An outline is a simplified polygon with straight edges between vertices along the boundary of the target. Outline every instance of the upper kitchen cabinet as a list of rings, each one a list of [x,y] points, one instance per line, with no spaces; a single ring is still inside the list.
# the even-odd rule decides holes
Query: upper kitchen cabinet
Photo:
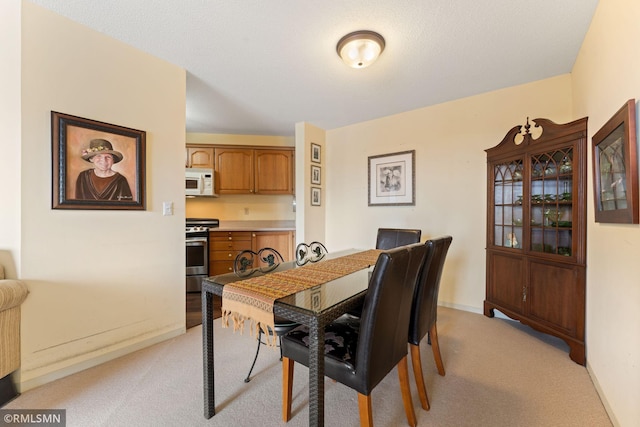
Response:
[[[254,159],[253,150],[240,147],[216,147],[214,150],[216,181],[217,190],[218,194],[242,194],[253,193],[254,185]]]
[[[292,149],[257,149],[254,151],[255,171],[255,192],[259,194],[293,194],[294,186],[293,172],[294,168],[294,158]]]
[[[186,155],[185,168],[203,168],[214,169],[214,150],[212,147],[192,146],[186,146]]]
[[[294,152],[293,148],[280,147],[274,148],[261,147],[231,146],[219,147],[214,148],[215,169],[217,176],[217,189],[219,194],[293,194],[293,188]]]

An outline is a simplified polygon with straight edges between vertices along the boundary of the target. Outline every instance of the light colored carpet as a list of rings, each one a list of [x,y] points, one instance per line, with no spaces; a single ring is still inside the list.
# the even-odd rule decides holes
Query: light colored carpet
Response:
[[[215,321],[216,387],[216,415],[208,421],[203,415],[202,353],[201,326],[192,328],[184,335],[26,392],[2,409],[43,409],[66,408],[68,426],[224,426],[269,427],[278,425],[303,426],[308,425],[308,402],[307,369],[296,364],[293,393],[293,419],[288,423],[281,422],[281,369],[278,352],[262,347],[251,383],[243,383],[255,351],[255,339],[221,328],[219,319]],[[441,377],[437,374],[430,347],[425,340],[421,346],[424,367],[431,408],[428,412],[421,409],[413,380],[411,385],[418,426],[545,426],[612,426],[585,368],[570,361],[565,343],[511,321],[440,307],[438,329],[446,376]],[[396,369],[373,390],[373,417],[376,426],[406,426]],[[325,425],[330,426],[359,426],[356,392],[328,379],[325,384]]]

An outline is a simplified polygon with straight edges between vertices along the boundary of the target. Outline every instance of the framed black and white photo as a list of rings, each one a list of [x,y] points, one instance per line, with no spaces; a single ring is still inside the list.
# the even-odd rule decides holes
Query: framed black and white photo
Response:
[[[415,205],[415,150],[372,156],[368,157],[368,206],[391,205],[395,206],[408,205]]]
[[[321,163],[321,149],[320,145],[313,143],[311,143],[311,161],[317,163]]]
[[[311,190],[311,205],[314,206],[321,206],[321,190],[320,188],[312,187]]]
[[[52,209],[111,210],[145,210],[145,152],[146,132],[129,128],[52,111],[51,115],[52,135]]]
[[[319,166],[312,165],[311,168],[311,184],[317,185],[321,185],[321,167]]]

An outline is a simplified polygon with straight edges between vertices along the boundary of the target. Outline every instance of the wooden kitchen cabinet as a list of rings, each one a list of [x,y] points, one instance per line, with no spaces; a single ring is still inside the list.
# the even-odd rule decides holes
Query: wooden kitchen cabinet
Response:
[[[212,276],[233,272],[233,264],[236,257],[242,250],[250,250],[257,252],[262,248],[269,247],[277,250],[283,257],[286,262],[294,259],[294,231],[210,231],[210,256],[209,275]]]
[[[261,231],[252,233],[252,250],[256,252],[265,247],[273,248],[280,253],[285,261],[289,261],[294,259],[294,232],[290,231]],[[257,268],[259,265],[255,265]]]
[[[498,145],[487,150],[488,175],[486,299],[484,303],[484,315],[494,317],[494,308],[508,316],[541,331],[563,339],[569,346],[571,359],[583,366],[586,362],[585,337],[586,201],[586,152],[587,118],[561,125],[546,119],[534,119],[536,127],[542,127],[542,133],[536,140],[531,136],[529,123],[512,128]]]
[[[185,168],[203,168],[214,169],[214,150],[212,147],[192,146],[186,146],[186,155]]]
[[[294,150],[290,148],[254,148],[242,146],[216,146],[214,152],[217,192],[221,194],[294,194]]]
[[[251,231],[211,231],[209,244],[210,246],[210,254],[209,275],[213,276],[233,272],[233,265],[236,255],[241,251],[247,249],[251,249],[252,242]]]
[[[294,178],[293,174],[294,166],[294,158],[292,149],[256,149],[254,152],[255,166],[255,185],[254,189],[257,194],[293,194],[294,190]]]
[[[252,149],[237,147],[215,147],[214,152],[217,194],[246,194],[254,192],[254,154]]]

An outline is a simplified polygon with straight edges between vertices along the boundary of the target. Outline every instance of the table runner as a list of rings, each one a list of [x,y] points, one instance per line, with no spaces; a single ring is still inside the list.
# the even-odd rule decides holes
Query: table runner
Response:
[[[269,346],[276,346],[276,336],[269,333],[269,328],[274,331],[274,322],[273,305],[276,300],[347,275],[375,264],[382,250],[372,249],[323,261],[284,271],[272,273],[224,285],[222,297],[222,327],[229,327],[229,320],[233,321],[234,331],[243,331],[245,321],[249,321],[250,333],[256,337],[261,330]]]

